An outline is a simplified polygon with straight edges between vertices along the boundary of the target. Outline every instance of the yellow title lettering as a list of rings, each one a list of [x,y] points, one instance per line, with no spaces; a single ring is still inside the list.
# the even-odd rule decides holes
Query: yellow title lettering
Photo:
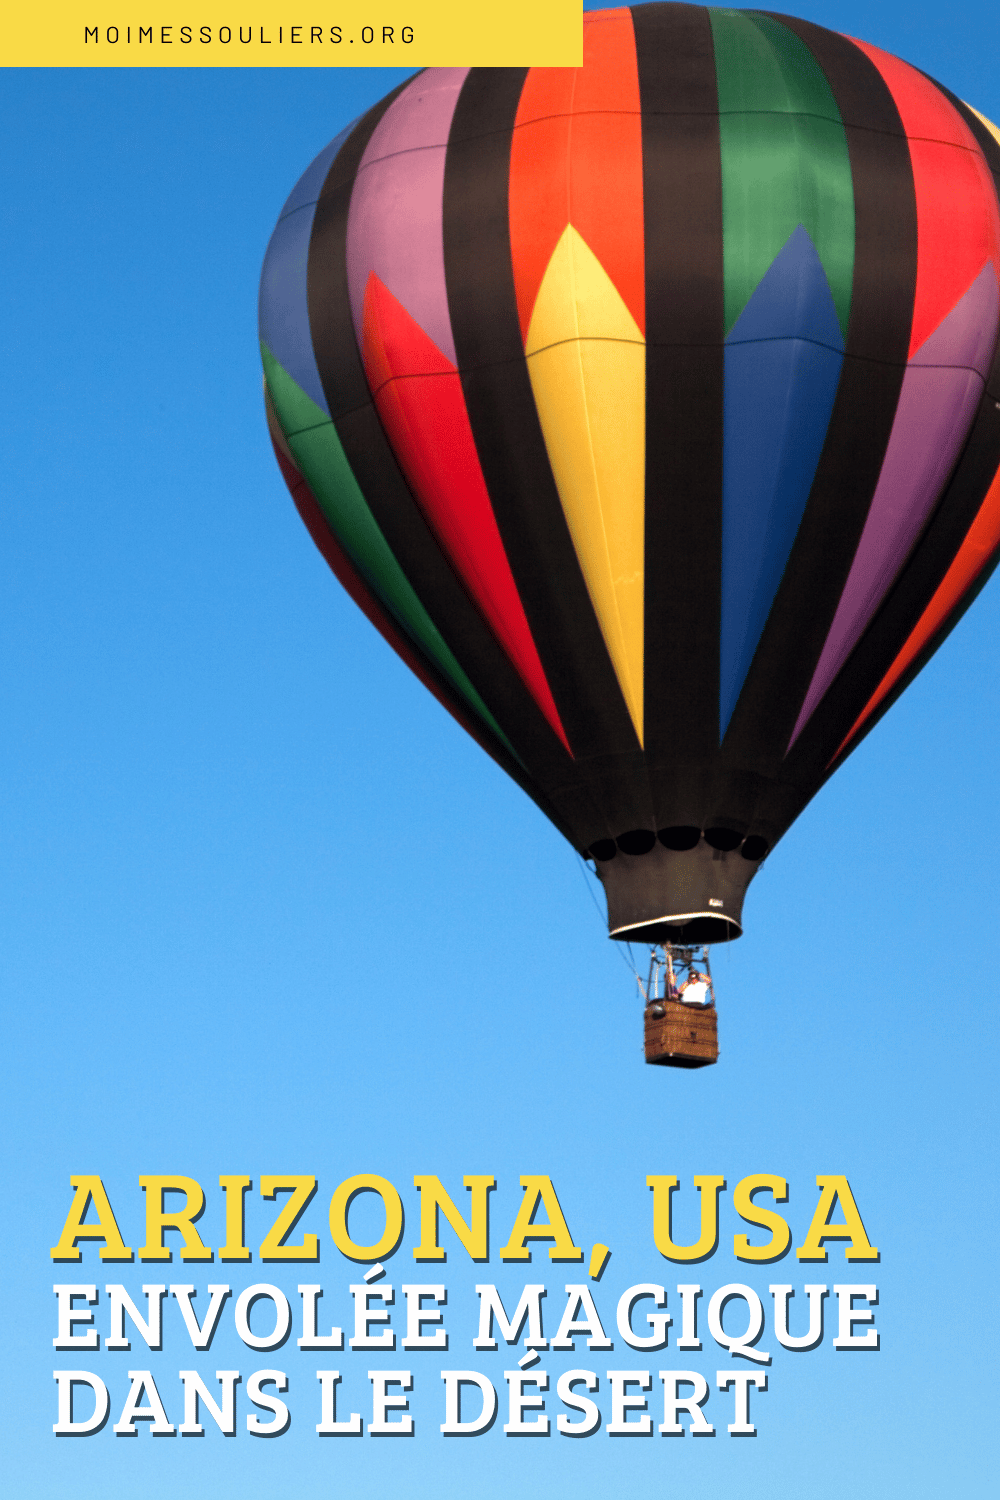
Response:
[[[743,1179],[736,1185],[733,1194],[733,1204],[742,1219],[749,1223],[770,1229],[772,1238],[763,1245],[752,1245],[745,1234],[734,1235],[734,1253],[737,1259],[760,1263],[775,1261],[785,1254],[791,1241],[791,1229],[782,1216],[776,1212],[753,1202],[756,1192],[769,1191],[777,1202],[787,1202],[787,1182],[775,1174],[757,1174]]]
[[[700,1195],[700,1235],[696,1243],[686,1246],[675,1245],[672,1238],[672,1195],[679,1183],[676,1176],[647,1176],[647,1186],[653,1190],[654,1208],[654,1240],[657,1248],[666,1259],[679,1262],[696,1262],[707,1258],[715,1252],[718,1236],[718,1193],[727,1186],[722,1176],[694,1176],[693,1182]]]
[[[50,1250],[50,1258],[61,1261],[79,1261],[82,1253],[76,1247],[77,1240],[104,1240],[104,1246],[99,1252],[101,1261],[132,1261],[133,1250],[125,1245],[100,1176],[75,1175],[70,1177],[70,1183],[76,1192],[57,1245]],[[92,1201],[98,1222],[94,1224],[84,1223],[84,1217]]]
[[[402,1235],[404,1219],[402,1202],[396,1188],[380,1175],[360,1174],[349,1178],[340,1184],[331,1200],[329,1215],[330,1230],[335,1245],[347,1258],[357,1261],[376,1261],[394,1252]],[[348,1231],[347,1220],[350,1204],[357,1195],[365,1191],[376,1192],[382,1199],[386,1216],[385,1231],[378,1241],[369,1246],[357,1244],[351,1238]]]
[[[261,1260],[290,1260],[315,1261],[319,1259],[319,1242],[316,1233],[305,1234],[302,1244],[284,1244],[284,1240],[297,1223],[316,1191],[316,1178],[312,1176],[263,1176],[260,1180],[261,1197],[274,1200],[277,1192],[290,1191],[293,1195],[281,1212],[259,1248]]]
[[[879,1251],[870,1244],[858,1209],[846,1177],[837,1175],[817,1175],[816,1182],[822,1192],[804,1243],[795,1253],[800,1260],[827,1262],[827,1253],[823,1246],[825,1240],[850,1240],[851,1245],[845,1252],[845,1258],[849,1261],[879,1260]],[[843,1224],[830,1224],[830,1218],[838,1199],[844,1216]]]
[[[140,1185],[146,1194],[146,1242],[138,1252],[140,1260],[171,1260],[171,1252],[164,1244],[165,1230],[177,1229],[185,1242],[180,1254],[181,1260],[210,1261],[213,1257],[212,1250],[204,1245],[195,1227],[195,1222],[204,1211],[205,1196],[199,1182],[184,1176],[144,1176],[139,1179]],[[185,1206],[175,1210],[165,1210],[163,1197],[167,1191],[185,1193]]]
[[[219,1261],[251,1261],[251,1253],[244,1243],[244,1204],[246,1191],[252,1187],[252,1178],[244,1176],[224,1175],[219,1177],[219,1184],[225,1194],[226,1216],[226,1242],[218,1251]]]
[[[439,1208],[443,1213],[473,1261],[487,1261],[489,1257],[488,1239],[489,1223],[489,1193],[495,1186],[494,1176],[463,1176],[464,1187],[471,1193],[470,1221],[467,1225],[438,1177],[433,1175],[414,1176],[414,1185],[420,1193],[421,1242],[413,1251],[413,1257],[419,1261],[444,1261],[447,1253],[439,1247]]]
[[[555,1241],[547,1253],[551,1261],[579,1261],[583,1259],[583,1250],[575,1246],[551,1180],[547,1175],[529,1175],[519,1178],[524,1194],[508,1242],[501,1250],[501,1258],[506,1261],[530,1261],[531,1253],[526,1244],[527,1239]],[[549,1222],[534,1222],[534,1216],[541,1203],[549,1215]]]

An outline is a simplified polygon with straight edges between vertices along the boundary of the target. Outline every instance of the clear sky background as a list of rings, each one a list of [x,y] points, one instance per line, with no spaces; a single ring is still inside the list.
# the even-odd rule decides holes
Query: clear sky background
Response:
[[[693,1074],[644,1067],[638,995],[573,851],[413,679],[336,585],[298,520],[269,450],[261,407],[255,295],[263,250],[287,192],[324,143],[403,76],[402,72],[192,70],[8,72],[3,96],[6,326],[0,758],[5,1225],[3,1255],[5,1483],[23,1497],[303,1496],[662,1496],[986,1496],[995,1492],[995,1351],[989,1315],[995,1256],[998,635],[1000,587],[994,580],[917,683],[799,819],[748,893],[743,940],[716,953],[722,1060]],[[571,1363],[597,1371],[607,1421],[607,1368],[748,1368],[709,1340],[701,1353],[629,1351],[613,1332],[616,1299],[634,1281],[677,1282],[770,1284],[811,1282],[878,1281],[880,1353],[815,1352],[774,1354],[753,1440],[730,1439],[731,1396],[712,1395],[713,1440],[509,1440],[500,1429],[464,1443],[441,1440],[441,1366],[481,1368],[499,1384],[524,1350],[473,1351],[475,1281],[545,1282],[554,1316],[585,1267],[498,1261],[528,1171],[552,1176],[578,1244],[608,1243],[613,1254],[595,1296],[616,1349],[545,1357],[552,1379]],[[381,1173],[401,1190],[409,1217],[388,1280],[446,1281],[450,1353],[321,1355],[244,1348],[228,1314],[210,1353],[195,1354],[170,1303],[163,1352],[56,1353],[53,1280],[97,1281],[123,1280],[136,1298],[145,1281],[212,1282],[322,1282],[327,1322],[347,1323],[353,1266],[331,1246],[325,1210],[336,1184],[355,1172]],[[186,1173],[206,1186],[205,1243],[222,1243],[221,1172],[314,1174],[320,1185],[303,1225],[323,1238],[321,1266],[103,1266],[89,1247],[79,1268],[49,1262],[79,1172],[101,1174],[129,1245],[143,1243],[142,1173]],[[986,114],[1000,119],[1000,26],[995,5],[799,3],[794,12],[877,43],[932,73]],[[241,1369],[238,1438],[126,1438],[56,1439],[54,1368],[78,1363],[104,1374],[117,1420],[132,1367],[152,1367],[172,1422],[183,1418],[177,1369]],[[733,1259],[731,1187],[752,1171],[789,1179],[788,1216],[800,1244],[817,1198],[816,1173],[847,1173],[882,1263],[848,1265],[835,1243],[827,1265],[746,1266]],[[447,1266],[416,1268],[416,1173],[437,1173],[458,1200],[463,1173],[494,1173],[493,1262],[474,1268],[452,1238]],[[316,1367],[341,1368],[345,1410],[369,1413],[368,1367],[412,1368],[414,1441],[318,1440]],[[698,1267],[672,1266],[653,1248],[648,1172],[680,1177],[677,1238],[694,1238],[693,1174],[725,1175],[719,1252]],[[268,1365],[289,1373],[292,1428],[273,1443],[246,1434],[246,1377]],[[248,1244],[257,1245],[274,1208],[248,1196]],[[351,1228],[377,1232],[364,1204]]]

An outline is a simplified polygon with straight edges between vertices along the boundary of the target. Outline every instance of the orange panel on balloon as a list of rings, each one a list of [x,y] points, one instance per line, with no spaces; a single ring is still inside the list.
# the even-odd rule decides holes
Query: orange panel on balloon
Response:
[[[570,749],[529,628],[494,517],[469,422],[460,378],[455,367],[374,273],[369,276],[364,297],[362,356],[375,404],[394,453],[427,520],[448,557],[556,735]]]
[[[634,34],[629,11],[589,16],[584,31],[584,69],[530,69],[521,95],[513,135],[510,174],[510,224],[514,277],[522,335],[525,339],[537,293],[555,247],[568,222],[573,224],[603,266],[642,332],[645,325],[644,300],[643,193],[641,116]]]

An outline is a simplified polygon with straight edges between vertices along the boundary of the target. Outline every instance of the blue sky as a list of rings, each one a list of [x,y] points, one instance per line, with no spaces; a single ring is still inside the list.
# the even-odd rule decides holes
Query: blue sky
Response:
[[[692,1075],[642,1067],[635,982],[605,933],[575,854],[404,669],[336,586],[296,516],[269,451],[261,409],[254,303],[261,256],[286,192],[327,139],[404,75],[381,71],[9,71],[4,94],[7,326],[4,450],[0,916],[7,1125],[4,1129],[7,1473],[20,1496],[272,1495],[480,1494],[689,1495],[927,1496],[990,1493],[993,1351],[983,1315],[997,1225],[990,1184],[996,1146],[995,865],[1000,586],[994,581],[911,690],[789,832],[746,899],[746,937],[717,956],[722,1062]],[[225,1320],[210,1354],[192,1352],[173,1305],[163,1351],[99,1352],[116,1420],[134,1364],[153,1368],[172,1421],[180,1421],[179,1368],[240,1368],[244,1381],[237,1440],[55,1439],[55,1368],[88,1357],[56,1353],[53,1280],[98,1282],[122,1280],[136,1298],[147,1280],[214,1282],[322,1282],[330,1319],[344,1322],[357,1269],[329,1243],[324,1208],[338,1183],[357,1171],[382,1174],[402,1192],[408,1224],[387,1279],[448,1284],[449,1365],[481,1368],[500,1386],[522,1351],[474,1352],[474,1282],[545,1281],[556,1317],[577,1270],[535,1251],[532,1266],[472,1266],[453,1242],[446,1267],[415,1267],[416,1173],[436,1173],[457,1197],[463,1173],[495,1174],[494,1249],[515,1217],[520,1173],[549,1173],[581,1247],[604,1241],[613,1254],[595,1296],[611,1337],[618,1293],[638,1281],[677,1282],[770,1284],[811,1282],[878,1281],[879,1354],[776,1349],[754,1441],[730,1440],[722,1396],[710,1398],[719,1434],[710,1441],[509,1441],[498,1426],[478,1441],[442,1442],[439,1353],[374,1358],[414,1369],[415,1441],[317,1440],[315,1368],[338,1359],[349,1409],[365,1411],[369,1355],[247,1350]],[[319,1267],[170,1265],[53,1267],[49,1260],[78,1172],[101,1174],[129,1245],[143,1242],[142,1173],[185,1173],[206,1187],[205,1241],[222,1242],[221,1172],[315,1174],[320,1187],[303,1223],[324,1240]],[[875,42],[929,71],[986,114],[1000,119],[996,8],[961,1],[953,6],[798,4],[795,13]],[[827,1266],[745,1266],[732,1258],[732,1186],[751,1171],[786,1176],[796,1245],[811,1219],[817,1172],[848,1175],[881,1263],[849,1266],[835,1244]],[[693,1174],[724,1175],[719,1252],[696,1268],[668,1264],[652,1244],[647,1173],[677,1174],[689,1206]],[[293,1426],[280,1441],[257,1443],[243,1430],[246,1376],[275,1363],[289,1374]],[[645,1354],[617,1347],[550,1358],[545,1368],[644,1366],[737,1367],[721,1349]],[[248,1196],[248,1244],[274,1211]]]

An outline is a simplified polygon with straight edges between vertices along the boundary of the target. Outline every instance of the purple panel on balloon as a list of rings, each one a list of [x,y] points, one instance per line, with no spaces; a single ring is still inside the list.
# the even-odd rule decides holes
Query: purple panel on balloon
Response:
[[[891,586],[938,499],[968,435],[980,401],[995,346],[1000,318],[1000,292],[992,265],[988,262],[962,298],[909,361],[879,480],[846,585],[789,744],[790,749],[861,636]]]
[[[349,292],[356,335],[361,345],[364,292],[370,272],[374,272],[453,364],[456,356],[445,287],[442,210],[446,146],[455,108],[469,68],[437,68],[419,75],[393,102],[375,129],[363,156],[352,193],[347,230],[347,261]]]

